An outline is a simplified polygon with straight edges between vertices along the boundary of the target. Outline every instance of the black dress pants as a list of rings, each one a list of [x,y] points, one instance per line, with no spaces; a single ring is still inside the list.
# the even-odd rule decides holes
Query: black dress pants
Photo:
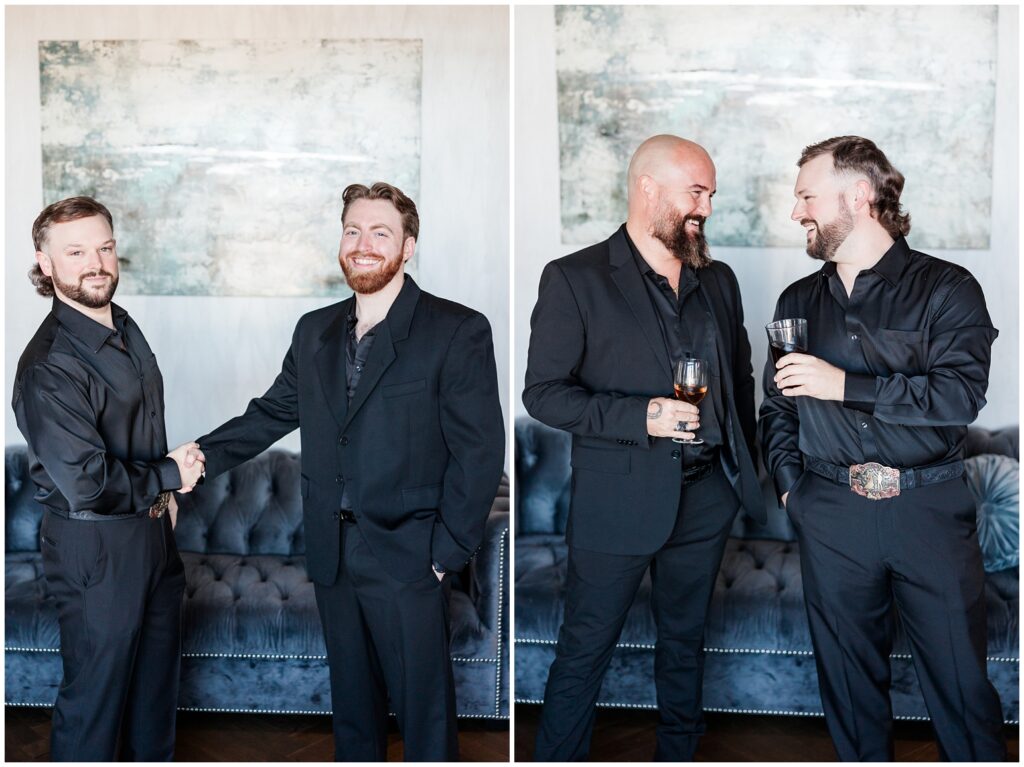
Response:
[[[49,594],[54,598],[58,614],[63,676],[53,714],[50,758],[54,761],[170,761],[174,754],[176,710],[180,669],[181,608],[186,578],[168,515],[158,519],[140,516],[98,521],[69,520],[47,511],[41,525],[43,567]]]
[[[534,757],[536,761],[579,761],[587,758],[601,685],[629,610],[648,566],[651,572],[653,612],[656,626],[655,677],[659,715],[655,759],[661,761],[691,761],[705,727],[701,707],[704,658],[704,626],[724,548],[739,502],[725,475],[718,469],[708,477],[683,489],[677,521],[669,539],[656,553],[640,555],[613,555],[569,547],[565,614],[547,684]]]
[[[333,585],[315,584],[316,599],[325,636],[330,673],[336,761],[386,761],[388,701],[403,737],[405,761],[458,761],[458,741],[454,680],[449,652],[448,575],[441,583],[428,565],[423,578],[408,584],[391,576],[366,543],[356,523],[342,522],[342,554],[338,577]]]
[[[1005,757],[1000,700],[987,676],[984,571],[977,538],[975,502],[963,478],[912,489],[892,499],[872,501],[809,471],[798,479],[787,500],[788,513],[798,529],[803,583],[825,717],[840,760],[881,761],[893,759],[892,714],[889,694],[894,602],[909,641],[915,667],[943,759],[958,761],[1000,761]]]

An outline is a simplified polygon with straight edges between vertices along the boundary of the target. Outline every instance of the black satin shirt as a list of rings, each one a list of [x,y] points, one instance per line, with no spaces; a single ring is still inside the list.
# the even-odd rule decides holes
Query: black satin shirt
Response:
[[[708,363],[708,392],[700,404],[700,426],[694,433],[704,444],[684,445],[682,468],[714,462],[723,440],[721,426],[724,416],[714,321],[705,295],[700,289],[699,275],[690,267],[685,265],[681,268],[678,295],[672,288],[667,278],[657,273],[643,258],[635,244],[626,232],[626,237],[656,314],[673,371],[678,360],[689,357],[703,359]],[[673,397],[675,393],[670,391],[664,396]]]
[[[346,355],[346,370],[347,400],[350,406],[375,338],[376,325],[365,333],[361,338],[357,339],[356,330],[358,322],[353,302],[353,306],[347,318]],[[340,508],[347,510],[352,510],[347,484],[343,487]]]
[[[161,492],[182,487],[177,465],[167,455],[162,378],[154,355],[140,330],[124,309],[111,303],[114,329],[110,329],[55,298],[52,308],[23,353],[18,364],[12,403],[17,423],[27,442],[31,476],[37,488],[35,500],[66,515],[69,511],[89,511],[99,514],[146,513]]]
[[[809,353],[846,371],[844,402],[825,401],[809,397],[785,398],[774,383],[775,367],[769,355],[763,378],[765,397],[760,410],[759,432],[766,464],[780,495],[787,492],[802,472],[804,454],[842,466],[873,461],[896,468],[918,468],[962,458],[967,429],[985,403],[992,343],[999,333],[992,325],[981,288],[966,268],[912,250],[901,236],[872,268],[859,272],[849,297],[832,262],[788,287],[779,299],[774,319],[807,318]]]

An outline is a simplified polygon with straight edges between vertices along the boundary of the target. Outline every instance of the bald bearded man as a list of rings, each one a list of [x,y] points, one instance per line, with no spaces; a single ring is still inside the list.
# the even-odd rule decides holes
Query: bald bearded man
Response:
[[[652,136],[634,154],[628,172],[628,219],[609,240],[549,263],[544,270],[534,311],[523,401],[532,417],[572,434],[572,495],[567,533],[568,553],[565,614],[548,680],[535,754],[536,761],[573,761],[587,758],[599,690],[628,612],[647,569],[651,572],[653,613],[657,629],[655,676],[659,714],[655,760],[691,761],[704,728],[701,706],[704,625],[725,543],[739,507],[761,521],[765,515],[753,461],[755,453],[754,381],[738,283],[729,267],[711,259],[703,231],[716,189],[715,167],[708,153],[695,143],[673,136]],[[672,399],[674,362],[697,357],[710,364],[709,389],[699,407]],[[686,445],[671,439],[701,436],[704,444]]]

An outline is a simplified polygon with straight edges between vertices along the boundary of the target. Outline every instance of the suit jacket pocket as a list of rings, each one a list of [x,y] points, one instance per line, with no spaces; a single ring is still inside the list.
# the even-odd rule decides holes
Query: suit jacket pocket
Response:
[[[403,508],[406,512],[425,509],[437,509],[440,505],[443,489],[443,484],[431,485],[402,489]]]
[[[627,448],[597,447],[590,447],[578,445],[572,450],[571,466],[575,469],[582,469],[615,474],[630,474],[630,454]]]
[[[385,385],[381,387],[381,395],[386,398],[389,398],[412,394],[426,389],[426,379],[420,379],[408,382]]]

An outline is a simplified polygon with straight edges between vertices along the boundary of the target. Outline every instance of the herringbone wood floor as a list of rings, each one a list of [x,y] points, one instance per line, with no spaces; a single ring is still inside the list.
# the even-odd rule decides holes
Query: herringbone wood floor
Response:
[[[325,716],[299,715],[263,715],[179,712],[176,761],[244,762],[305,761],[330,762],[333,758],[333,743],[329,718]],[[5,747],[4,761],[48,761],[51,709],[6,708]],[[460,755],[463,761],[482,762],[509,762],[508,721],[460,720]],[[402,761],[402,744],[392,719],[388,750],[388,761]]]
[[[815,717],[776,717],[727,714],[707,714],[707,731],[702,740],[695,760],[713,762],[779,762],[832,761],[836,759],[823,719]],[[649,762],[653,756],[657,712],[611,709],[598,709],[590,757],[592,761],[629,762]],[[897,761],[938,761],[938,752],[929,722],[899,722],[895,724]],[[515,757],[518,762],[532,759],[534,740],[539,719],[540,706],[518,705],[515,712]],[[1009,761],[1019,761],[1019,728],[1006,726],[1004,730],[1008,743]]]

